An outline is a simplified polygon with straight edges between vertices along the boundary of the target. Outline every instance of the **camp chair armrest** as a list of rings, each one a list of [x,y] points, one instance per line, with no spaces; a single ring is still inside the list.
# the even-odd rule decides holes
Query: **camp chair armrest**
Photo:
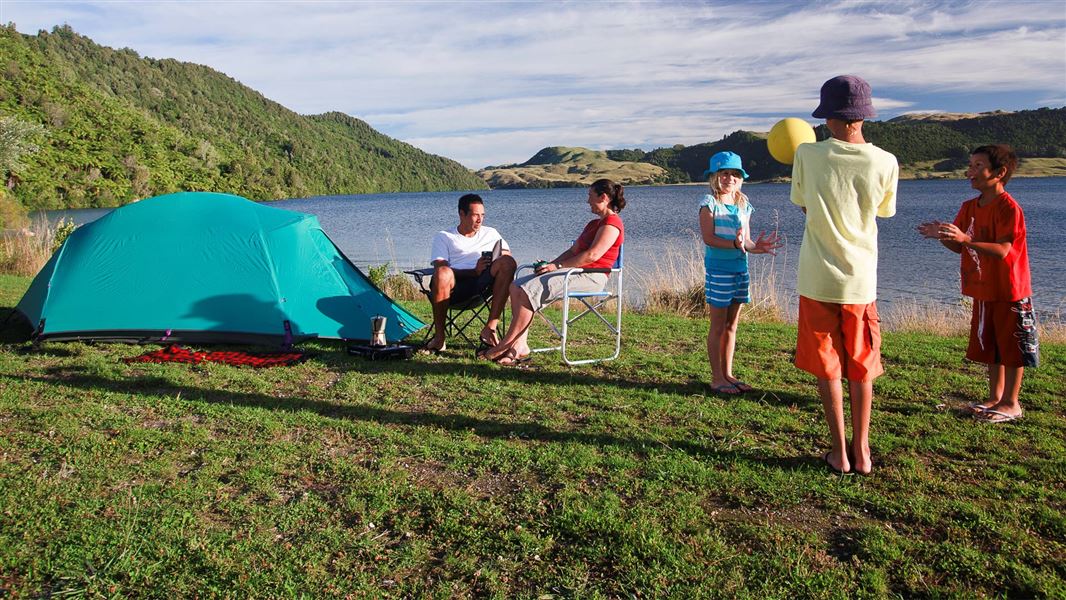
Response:
[[[600,273],[610,275],[615,271],[615,269],[607,268],[566,268],[566,272],[564,278],[564,286],[563,291],[565,298],[570,296],[569,284],[571,276],[579,274],[592,273]]]
[[[426,284],[425,278],[432,277],[435,271],[435,268],[423,268],[419,269],[405,270],[404,273],[412,276],[420,287],[422,292],[425,293],[429,293],[429,288]]]

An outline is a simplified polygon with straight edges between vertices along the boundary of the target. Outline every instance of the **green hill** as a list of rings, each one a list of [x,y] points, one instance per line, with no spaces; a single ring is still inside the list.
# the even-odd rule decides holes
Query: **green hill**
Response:
[[[612,160],[606,152],[577,147],[551,147],[543,149],[523,164],[489,167],[477,172],[492,188],[531,188],[576,187],[588,185],[600,178],[607,177],[624,184],[651,184],[668,182],[669,178],[667,171],[659,166],[647,163]]]
[[[0,54],[4,76],[0,84],[0,116],[43,126],[44,132],[33,140],[40,149],[25,156],[20,167],[5,174],[13,194],[24,207],[35,209],[118,205],[137,198],[183,189],[228,192],[259,200],[310,195],[485,188],[484,183],[462,165],[385,136],[362,121],[339,113],[310,116],[299,115],[231,78],[208,67],[166,59],[142,58],[131,50],[105,48],[63,26],[34,36],[19,34],[12,26],[0,28]]]
[[[910,178],[959,177],[966,166],[970,149],[988,143],[1007,143],[1013,146],[1021,158],[1018,174],[1023,176],[1066,175],[1066,108],[1043,108],[1029,111],[984,113],[976,115],[941,114],[907,115],[887,121],[869,121],[864,126],[865,139],[895,154],[900,162],[902,176]],[[585,157],[601,154],[609,163],[610,170],[586,172],[581,180],[562,177],[550,180],[557,185],[584,185],[599,177],[610,177],[636,165],[649,164],[663,169],[652,181],[622,181],[628,183],[683,183],[701,181],[710,156],[719,151],[732,151],[742,155],[745,168],[753,180],[769,180],[790,177],[791,166],[779,163],[771,157],[766,145],[766,133],[743,131],[736,131],[717,141],[688,146],[680,145],[652,150],[630,149],[595,151],[580,148],[581,153],[567,152],[575,149],[545,148],[524,164],[505,167],[491,167],[478,172],[492,187],[523,187],[523,177],[503,177],[535,166],[534,174],[565,172],[571,166],[589,167],[598,164]],[[826,139],[830,134],[822,124],[815,129],[819,140]],[[542,177],[526,187],[540,187]]]

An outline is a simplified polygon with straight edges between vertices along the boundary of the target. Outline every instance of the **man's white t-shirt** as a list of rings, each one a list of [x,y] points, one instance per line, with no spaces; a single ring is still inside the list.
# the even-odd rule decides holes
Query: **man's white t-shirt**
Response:
[[[482,225],[474,235],[469,237],[460,234],[456,228],[446,231],[439,231],[433,239],[431,251],[431,263],[441,260],[447,260],[452,269],[474,269],[483,251],[491,251],[499,239],[503,250],[510,250],[508,245],[494,228]]]

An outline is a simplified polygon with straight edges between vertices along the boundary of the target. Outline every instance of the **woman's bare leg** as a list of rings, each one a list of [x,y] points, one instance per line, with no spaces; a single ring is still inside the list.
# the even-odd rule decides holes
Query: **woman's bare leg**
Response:
[[[505,355],[514,348],[516,356],[523,356],[522,351],[525,346],[525,353],[528,354],[528,346],[526,342],[526,335],[534,316],[532,305],[525,291],[519,286],[512,284],[510,288],[510,296],[512,311],[512,318],[507,331],[500,343],[486,350],[481,355],[488,359],[495,360]]]

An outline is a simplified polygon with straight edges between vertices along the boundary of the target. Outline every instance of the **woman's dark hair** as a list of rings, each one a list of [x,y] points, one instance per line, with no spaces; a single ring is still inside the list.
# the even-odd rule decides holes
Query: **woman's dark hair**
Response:
[[[992,173],[999,171],[1002,168],[1006,168],[1005,175],[1001,178],[1001,182],[1005,184],[1009,181],[1018,164],[1017,156],[1010,146],[1005,144],[995,144],[982,146],[971,151],[970,155],[983,154],[988,157]]]
[[[609,179],[604,178],[594,182],[589,186],[596,194],[606,194],[609,199],[609,207],[616,212],[620,212],[626,205],[626,201],[624,197],[624,187],[620,184],[616,183]]]

